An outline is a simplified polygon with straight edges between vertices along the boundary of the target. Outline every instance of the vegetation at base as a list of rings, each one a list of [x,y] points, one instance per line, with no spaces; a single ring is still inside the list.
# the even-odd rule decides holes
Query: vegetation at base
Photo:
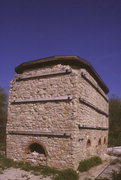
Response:
[[[117,97],[119,96],[113,95],[112,96],[109,100],[109,146],[121,146],[121,98]]]
[[[79,175],[76,173],[77,172],[72,169],[67,169],[65,170],[60,171],[56,177],[55,176],[54,180],[78,180],[79,179]]]
[[[7,114],[7,95],[4,90],[4,89],[0,87],[0,151],[5,151],[5,145],[6,139],[5,141],[6,137],[6,128]]]
[[[34,166],[27,162],[16,162],[10,159],[9,159],[2,155],[0,155],[0,173],[2,173],[2,171],[6,169],[11,167],[15,168],[19,168],[26,171],[30,172],[36,175],[51,176],[53,180],[78,180],[79,178],[79,176],[77,172],[72,169],[60,170],[60,171],[56,169],[45,166]]]
[[[89,169],[102,163],[102,161],[100,157],[96,156],[95,156],[93,157],[92,157],[89,159],[81,161],[79,164],[78,170],[81,172],[88,171]]]

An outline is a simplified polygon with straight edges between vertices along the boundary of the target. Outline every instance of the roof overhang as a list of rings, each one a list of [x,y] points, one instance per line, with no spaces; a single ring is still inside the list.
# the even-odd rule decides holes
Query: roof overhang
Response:
[[[47,66],[58,64],[71,65],[77,66],[81,68],[84,68],[92,75],[99,85],[103,90],[106,94],[110,91],[109,90],[107,86],[105,84],[101,78],[89,62],[78,56],[55,56],[51,57],[40,59],[35,60],[27,62],[21,64],[15,68],[15,72],[19,74],[28,69],[34,69],[39,67],[40,68]]]

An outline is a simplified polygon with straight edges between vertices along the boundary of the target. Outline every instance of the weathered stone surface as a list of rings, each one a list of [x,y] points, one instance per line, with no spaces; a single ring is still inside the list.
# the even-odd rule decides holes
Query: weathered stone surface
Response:
[[[115,155],[120,156],[121,154],[121,146],[116,146],[118,147],[111,147],[107,149],[107,153],[110,155],[112,155],[117,156]]]
[[[96,84],[105,97],[106,96],[105,92],[101,88],[94,78],[90,74],[87,70],[83,68],[79,68],[75,66],[69,65],[56,64],[51,66],[46,66],[42,68],[37,68],[26,70],[21,74],[16,76],[11,83],[11,87],[10,91],[8,111],[7,134],[7,156],[13,159],[18,160],[23,160],[32,162],[35,164],[41,164],[62,169],[67,168],[72,168],[77,169],[80,160],[87,158],[91,156],[96,155],[103,156],[104,152],[106,154],[108,131],[87,129],[79,129],[78,125],[93,126],[97,126],[101,127],[108,128],[108,117],[83,104],[78,101],[80,97],[86,100],[91,103],[95,106],[108,114],[108,103],[103,96],[82,77],[81,72],[85,73],[92,83]],[[38,131],[42,132],[65,133],[70,133],[72,138],[60,137],[52,137],[25,135],[9,134],[9,131]],[[72,100],[68,101],[37,102],[29,103],[23,103],[11,104],[16,100],[21,100],[43,98],[60,97],[62,96],[72,96]],[[19,76],[27,76],[36,75],[42,73],[47,73],[57,71],[65,70],[66,69],[72,69],[72,73],[67,74],[50,76],[46,77],[41,77],[17,81],[15,80]],[[41,148],[42,146],[47,153],[34,154],[29,148],[30,144],[40,144]]]

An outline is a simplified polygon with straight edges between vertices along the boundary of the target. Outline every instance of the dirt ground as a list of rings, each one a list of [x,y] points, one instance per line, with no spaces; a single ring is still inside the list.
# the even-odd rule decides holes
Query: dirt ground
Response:
[[[118,164],[111,165],[103,164],[105,165],[100,165],[97,167],[92,168],[92,169],[87,172],[80,174],[80,176],[79,180],[83,180],[89,178],[93,179],[92,180],[96,179],[93,177],[104,178],[109,178],[111,180],[112,178],[111,179],[112,174],[114,171],[118,172],[120,170],[121,166],[121,164],[117,163]],[[11,168],[4,171],[5,172],[0,173],[0,180],[52,180],[52,178],[50,177],[44,177],[39,175],[39,176],[31,174],[30,172],[27,172],[23,170]],[[100,170],[101,168],[104,169],[102,173],[102,170],[100,175]]]
[[[11,168],[4,171],[5,172],[0,172],[0,180],[51,180],[51,178],[49,177],[43,177],[39,175],[39,176],[31,174],[30,172],[27,172],[23,170]]]
[[[79,180],[84,180],[88,178],[92,179],[92,180],[100,178],[107,178],[111,180],[111,179],[113,172],[119,172],[121,168],[121,156],[120,158],[112,156],[111,161],[109,162],[104,163],[96,167],[91,168],[88,172],[81,173],[80,176]],[[23,170],[12,168],[1,171],[0,172],[0,180],[52,180],[52,178],[50,177],[45,177],[38,175],[34,175],[29,172],[27,172]]]

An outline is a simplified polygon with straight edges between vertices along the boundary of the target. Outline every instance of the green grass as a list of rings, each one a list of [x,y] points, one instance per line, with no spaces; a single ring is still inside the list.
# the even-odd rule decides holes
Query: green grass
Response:
[[[93,157],[92,157],[89,159],[81,161],[79,164],[78,170],[81,172],[88,171],[89,169],[102,163],[102,161],[100,157],[96,156],[95,156]]]
[[[34,166],[27,162],[15,162],[12,160],[7,158],[2,155],[0,155],[0,170],[1,174],[5,169],[12,167],[15,168],[19,168],[26,171],[30,172],[36,175],[51,176],[53,180],[78,180],[79,178],[78,174],[77,173],[77,172],[72,169],[67,169],[60,171],[56,169],[45,166]]]
[[[71,169],[67,169],[65,170],[59,172],[61,173],[57,173],[59,174],[53,179],[56,180],[78,180],[79,179],[79,175],[76,173],[77,172]]]
[[[2,170],[12,167],[16,167],[16,164],[13,160],[6,158],[2,155],[0,155],[0,169],[4,169]]]

